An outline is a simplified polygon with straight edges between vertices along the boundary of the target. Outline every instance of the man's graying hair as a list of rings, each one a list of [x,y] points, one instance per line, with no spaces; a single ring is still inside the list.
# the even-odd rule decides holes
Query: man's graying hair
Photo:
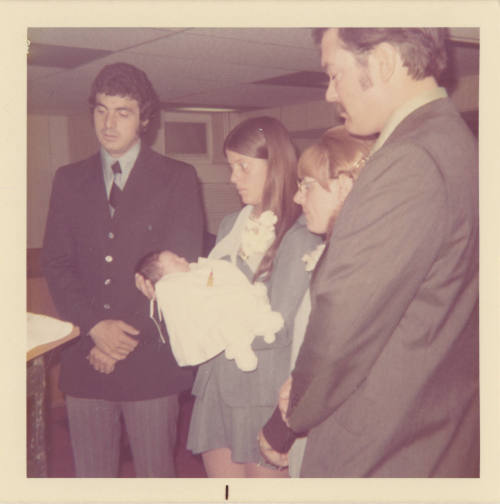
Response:
[[[417,81],[432,75],[437,81],[447,66],[447,58],[445,42],[446,38],[446,28],[338,28],[338,36],[345,49],[356,55],[361,65],[366,59],[366,55],[377,45],[384,42],[388,43],[398,48],[404,65],[408,70],[409,75]],[[316,44],[320,45],[325,32],[330,28],[317,28],[312,30],[312,35]]]

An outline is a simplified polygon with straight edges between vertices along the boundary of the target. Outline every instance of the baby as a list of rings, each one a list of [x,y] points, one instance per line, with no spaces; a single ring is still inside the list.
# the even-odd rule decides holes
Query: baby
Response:
[[[146,289],[158,303],[159,312],[163,315],[167,328],[173,353],[179,365],[196,365],[206,361],[223,351],[228,359],[234,359],[237,366],[244,371],[253,371],[257,365],[257,357],[251,347],[254,336],[263,336],[266,343],[273,343],[276,334],[283,326],[283,319],[280,313],[271,310],[265,285],[261,283],[251,283],[247,278],[235,265],[223,260],[199,258],[197,263],[189,264],[186,260],[170,251],[149,253],[139,263],[135,271],[144,278]]]

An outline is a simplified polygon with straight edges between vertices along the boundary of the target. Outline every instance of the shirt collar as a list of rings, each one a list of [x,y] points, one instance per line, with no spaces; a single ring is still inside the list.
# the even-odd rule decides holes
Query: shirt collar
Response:
[[[370,156],[380,149],[385,142],[394,131],[399,124],[408,116],[417,109],[431,102],[448,96],[445,88],[441,87],[436,87],[417,96],[408,101],[399,107],[393,112],[380,134],[370,152]]]
[[[141,141],[139,138],[138,141],[124,154],[119,158],[114,158],[101,146],[100,151],[105,180],[110,182],[113,178],[113,173],[111,167],[116,161],[120,161],[120,166],[122,171],[121,178],[122,185],[124,185],[138,157],[141,147]]]

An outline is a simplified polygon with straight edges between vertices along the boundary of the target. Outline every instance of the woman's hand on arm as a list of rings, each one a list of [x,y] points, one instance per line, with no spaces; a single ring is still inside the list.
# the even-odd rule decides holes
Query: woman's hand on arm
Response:
[[[284,468],[288,466],[288,453],[280,453],[274,450],[268,442],[261,429],[258,436],[259,447],[262,455],[271,464],[280,468]]]

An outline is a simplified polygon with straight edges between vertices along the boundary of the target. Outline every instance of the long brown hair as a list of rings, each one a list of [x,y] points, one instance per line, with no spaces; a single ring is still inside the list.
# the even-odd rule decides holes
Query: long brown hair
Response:
[[[223,149],[225,154],[228,150],[254,158],[267,160],[267,176],[262,197],[262,210],[272,210],[277,217],[275,230],[276,238],[265,254],[254,276],[254,281],[262,275],[267,279],[272,271],[274,257],[284,235],[297,219],[300,213],[300,207],[293,200],[296,189],[296,176],[297,154],[288,132],[279,120],[265,116],[248,119],[239,124],[229,133],[224,142]]]

